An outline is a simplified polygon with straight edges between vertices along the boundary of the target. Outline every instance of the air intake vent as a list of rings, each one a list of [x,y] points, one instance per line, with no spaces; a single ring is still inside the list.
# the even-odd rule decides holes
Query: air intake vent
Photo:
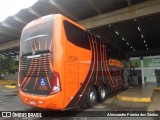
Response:
[[[49,74],[50,60],[50,54],[40,54],[38,55],[28,56],[24,56],[22,59],[22,65],[21,67],[22,75],[26,77],[44,77],[48,75]]]

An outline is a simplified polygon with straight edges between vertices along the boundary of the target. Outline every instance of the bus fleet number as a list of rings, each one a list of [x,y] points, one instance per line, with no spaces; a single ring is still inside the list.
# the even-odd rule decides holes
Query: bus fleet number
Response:
[[[78,57],[74,56],[68,56],[68,61],[70,62],[74,62],[78,61]]]

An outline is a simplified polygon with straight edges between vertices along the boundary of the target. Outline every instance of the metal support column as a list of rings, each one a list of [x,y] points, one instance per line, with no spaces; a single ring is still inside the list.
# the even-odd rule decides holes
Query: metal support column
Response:
[[[141,65],[142,77],[142,85],[146,84],[145,83],[144,78],[144,70],[143,59],[141,61]]]

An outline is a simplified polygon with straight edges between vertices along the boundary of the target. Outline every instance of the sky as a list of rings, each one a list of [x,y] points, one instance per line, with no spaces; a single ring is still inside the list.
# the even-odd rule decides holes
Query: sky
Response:
[[[27,8],[31,6],[39,0],[0,0],[0,22],[1,22],[7,18],[8,16],[12,16],[14,15],[19,11],[24,8]]]

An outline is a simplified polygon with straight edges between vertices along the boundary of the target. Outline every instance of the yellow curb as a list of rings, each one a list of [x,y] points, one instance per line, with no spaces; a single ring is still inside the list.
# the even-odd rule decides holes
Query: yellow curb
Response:
[[[16,86],[12,85],[7,85],[4,87],[9,88],[16,88]]]
[[[160,91],[160,87],[156,87],[155,86],[154,91]]]
[[[131,97],[121,96],[119,95],[115,98],[118,100],[124,101],[137,102],[143,102],[147,103],[151,102],[151,100],[148,96],[148,98],[141,98]]]
[[[0,80],[0,85],[3,85],[1,86],[6,85],[17,84],[19,82],[16,80]]]

